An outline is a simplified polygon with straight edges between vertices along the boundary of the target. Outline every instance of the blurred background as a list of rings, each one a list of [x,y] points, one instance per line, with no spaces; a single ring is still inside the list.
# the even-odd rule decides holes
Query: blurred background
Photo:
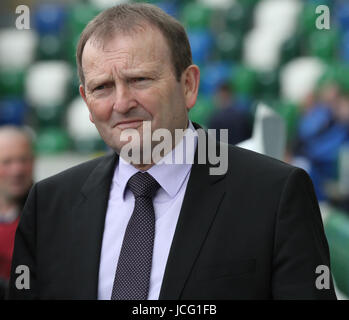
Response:
[[[339,299],[348,299],[349,295],[349,0],[160,0],[150,1],[181,21],[187,29],[192,49],[194,63],[201,68],[200,92],[196,106],[190,112],[190,119],[207,128],[229,128],[229,142],[278,158],[305,169],[311,176],[319,202],[331,253],[332,269]],[[36,159],[35,168],[35,182],[81,162],[103,154],[108,150],[89,120],[87,109],[79,95],[75,58],[75,47],[80,34],[87,23],[103,9],[124,1],[97,0],[81,1],[47,0],[43,1],[25,0],[2,0],[0,6],[0,126],[8,124],[26,126],[34,138]],[[16,30],[16,20],[23,11],[16,13],[16,7],[26,5],[30,11],[30,30]],[[323,11],[315,11],[321,5],[328,6],[330,15],[326,17]],[[321,29],[321,25],[329,28]]]

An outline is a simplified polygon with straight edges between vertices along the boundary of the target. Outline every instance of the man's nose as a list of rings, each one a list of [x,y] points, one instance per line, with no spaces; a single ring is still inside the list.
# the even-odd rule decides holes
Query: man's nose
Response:
[[[12,161],[8,169],[9,174],[12,176],[18,176],[22,175],[25,170],[26,166],[22,163],[23,162],[19,160],[16,160]]]
[[[113,109],[116,111],[120,113],[126,113],[132,108],[136,106],[136,104],[131,91],[127,84],[119,84],[116,86],[115,95],[115,99]]]

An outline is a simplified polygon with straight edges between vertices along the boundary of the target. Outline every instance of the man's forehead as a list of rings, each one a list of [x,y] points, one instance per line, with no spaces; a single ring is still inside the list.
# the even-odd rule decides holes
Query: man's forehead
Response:
[[[7,135],[0,135],[0,159],[6,158],[10,155],[15,151],[18,152],[16,151],[27,152],[25,153],[31,152],[31,148],[29,142],[25,137],[18,134],[19,135],[11,135],[13,136]]]
[[[88,40],[85,46],[82,57],[82,64],[86,72],[85,68],[92,69],[100,66],[109,62],[122,63],[124,68],[136,68],[142,66],[146,66],[150,67],[154,64],[163,63],[169,58],[168,46],[160,31],[155,28],[151,28],[149,27],[140,31],[128,34],[117,34],[103,41],[99,39],[91,38]]]
[[[0,144],[14,144],[18,143],[29,142],[28,137],[24,136],[26,135],[15,131],[10,130],[8,131],[0,132]]]

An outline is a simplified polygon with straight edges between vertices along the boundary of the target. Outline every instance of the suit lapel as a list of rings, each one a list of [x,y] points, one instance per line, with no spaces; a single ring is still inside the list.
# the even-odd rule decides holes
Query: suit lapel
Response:
[[[94,170],[90,174],[81,190],[78,200],[73,210],[73,238],[72,249],[73,257],[72,269],[73,274],[71,286],[74,298],[77,299],[96,299],[98,287],[98,276],[100,257],[100,253],[103,236],[104,225],[110,190],[114,169],[118,159],[117,153],[112,154],[104,157]]]
[[[196,150],[195,160],[191,172],[168,259],[160,293],[160,299],[179,299],[188,277],[212,224],[225,193],[224,175],[216,176],[209,175],[209,169],[214,166],[208,163],[198,164],[198,150]],[[98,275],[105,218],[113,174],[118,158],[118,154],[114,153],[105,157],[90,174],[83,187],[76,203],[72,211],[73,217],[72,265],[70,284],[73,299],[97,299]],[[195,124],[196,129],[201,128]],[[206,135],[207,141],[210,136]]]
[[[209,168],[212,167],[207,161],[203,164],[198,164],[198,149],[197,149],[186,191],[173,240],[168,259],[161,289],[159,299],[179,299],[182,291],[189,276],[193,266],[212,224],[225,193],[225,175],[209,175]],[[212,139],[206,134],[206,139]],[[198,126],[194,124],[197,130]]]

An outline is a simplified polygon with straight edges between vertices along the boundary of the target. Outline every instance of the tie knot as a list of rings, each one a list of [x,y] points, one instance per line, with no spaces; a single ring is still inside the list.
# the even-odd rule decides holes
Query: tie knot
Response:
[[[148,173],[137,172],[137,173],[132,176],[129,180],[128,182],[128,186],[133,193],[135,197],[135,198],[140,197],[147,197],[152,198],[153,196],[160,186],[158,182]]]

